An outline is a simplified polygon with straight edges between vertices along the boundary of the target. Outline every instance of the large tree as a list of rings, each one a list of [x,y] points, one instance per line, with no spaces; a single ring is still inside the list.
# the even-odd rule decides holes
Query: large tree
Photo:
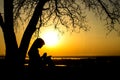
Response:
[[[52,24],[54,24],[54,27],[59,30],[61,31],[61,27],[64,27],[73,31],[77,29],[78,30],[82,29],[86,31],[89,27],[88,28],[89,24],[87,24],[87,11],[89,10],[91,11],[100,17],[100,19],[105,21],[106,25],[106,28],[110,31],[114,30],[118,32],[119,32],[119,26],[116,26],[116,24],[120,24],[120,1],[118,0],[4,0],[4,22],[1,15],[0,18],[0,23],[4,36],[5,43],[6,47],[6,57],[5,57],[7,65],[9,65],[9,70],[12,69],[20,70],[20,73],[23,68],[24,68],[24,64],[25,58],[28,48],[30,41],[34,32],[38,31],[39,33],[40,28],[44,26],[48,26]],[[28,24],[25,29],[24,33],[21,40],[21,41],[19,48],[16,40],[15,31],[15,30],[21,21],[23,24],[26,20],[28,23]],[[85,14],[86,12],[86,16]]]

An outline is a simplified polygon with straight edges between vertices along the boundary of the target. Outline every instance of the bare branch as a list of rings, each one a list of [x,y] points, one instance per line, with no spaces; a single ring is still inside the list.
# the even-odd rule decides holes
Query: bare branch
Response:
[[[85,14],[87,10],[85,9],[88,9],[94,13],[102,20],[106,21],[105,27],[106,25],[107,30],[111,31],[114,30],[119,31],[120,29],[120,28],[116,28],[116,24],[120,24],[120,0],[47,0],[47,2],[44,6],[42,16],[39,17],[39,26],[48,26],[52,24],[56,25],[55,26],[55,28],[59,28],[59,24],[67,28],[65,29],[72,29],[73,31],[77,29],[76,28],[80,30],[81,29],[85,30],[85,31],[89,29],[89,27],[87,21],[87,15]],[[23,22],[29,19],[31,16],[33,12],[34,8],[38,2],[39,0],[14,0],[14,20],[21,21]],[[23,16],[24,14],[24,18]]]
[[[85,30],[87,30],[88,25],[87,27],[86,22],[86,16],[83,12],[81,6],[78,4],[77,3],[75,0],[51,0],[46,4],[47,8],[47,9],[43,11],[42,20],[43,26],[48,25],[48,24],[50,25],[49,23],[55,24],[55,28],[60,28],[57,26],[62,25],[67,29],[71,28],[70,29],[73,27],[72,31],[73,30],[75,30],[73,29],[79,27],[80,30],[81,28]],[[86,28],[84,28],[85,26]]]
[[[106,21],[105,27],[106,25],[107,27],[106,26],[107,30],[111,32],[113,30],[118,31],[119,33],[120,28],[119,28],[114,24],[120,24],[120,1],[118,0],[82,0],[83,2],[86,6],[87,9],[88,7],[90,11],[91,10],[97,15],[99,15],[97,16],[101,18],[99,19]]]

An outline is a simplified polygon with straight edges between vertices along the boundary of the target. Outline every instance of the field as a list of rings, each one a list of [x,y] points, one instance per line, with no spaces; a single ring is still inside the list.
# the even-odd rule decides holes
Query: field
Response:
[[[30,80],[32,80],[33,77],[34,79],[35,80],[49,80],[47,79],[54,80],[79,80],[84,78],[85,80],[85,78],[88,79],[86,78],[92,79],[97,77],[98,78],[104,78],[102,77],[111,78],[111,77],[115,78],[119,77],[120,67],[120,57],[118,56],[102,56],[100,57],[76,57],[78,58],[74,57],[53,57],[52,59],[55,65],[55,67],[51,68],[48,67],[48,66],[43,70],[38,71],[37,74],[32,73],[34,74],[29,76],[28,76],[29,72],[27,70],[27,66],[28,65],[25,65],[26,68],[25,75],[27,75],[27,77],[30,77]],[[5,60],[1,59],[0,62],[1,62],[1,66],[2,66],[2,62]],[[26,63],[27,64],[27,60],[26,59]],[[2,68],[1,70],[3,70]],[[113,76],[114,75],[116,76]]]

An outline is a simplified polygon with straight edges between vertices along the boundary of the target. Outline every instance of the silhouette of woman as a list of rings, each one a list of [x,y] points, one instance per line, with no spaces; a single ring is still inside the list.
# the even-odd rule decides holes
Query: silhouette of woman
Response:
[[[29,69],[36,70],[40,69],[41,65],[42,62],[41,63],[42,59],[41,61],[40,55],[38,49],[39,48],[41,48],[44,44],[45,46],[45,43],[43,39],[39,38],[37,38],[31,47],[28,53],[29,59],[29,66],[28,64]]]

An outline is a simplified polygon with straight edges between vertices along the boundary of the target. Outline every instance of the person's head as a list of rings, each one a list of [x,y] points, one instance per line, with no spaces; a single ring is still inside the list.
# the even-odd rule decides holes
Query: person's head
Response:
[[[37,38],[33,44],[35,47],[40,48],[44,45],[45,45],[45,43],[43,39],[39,38]]]

